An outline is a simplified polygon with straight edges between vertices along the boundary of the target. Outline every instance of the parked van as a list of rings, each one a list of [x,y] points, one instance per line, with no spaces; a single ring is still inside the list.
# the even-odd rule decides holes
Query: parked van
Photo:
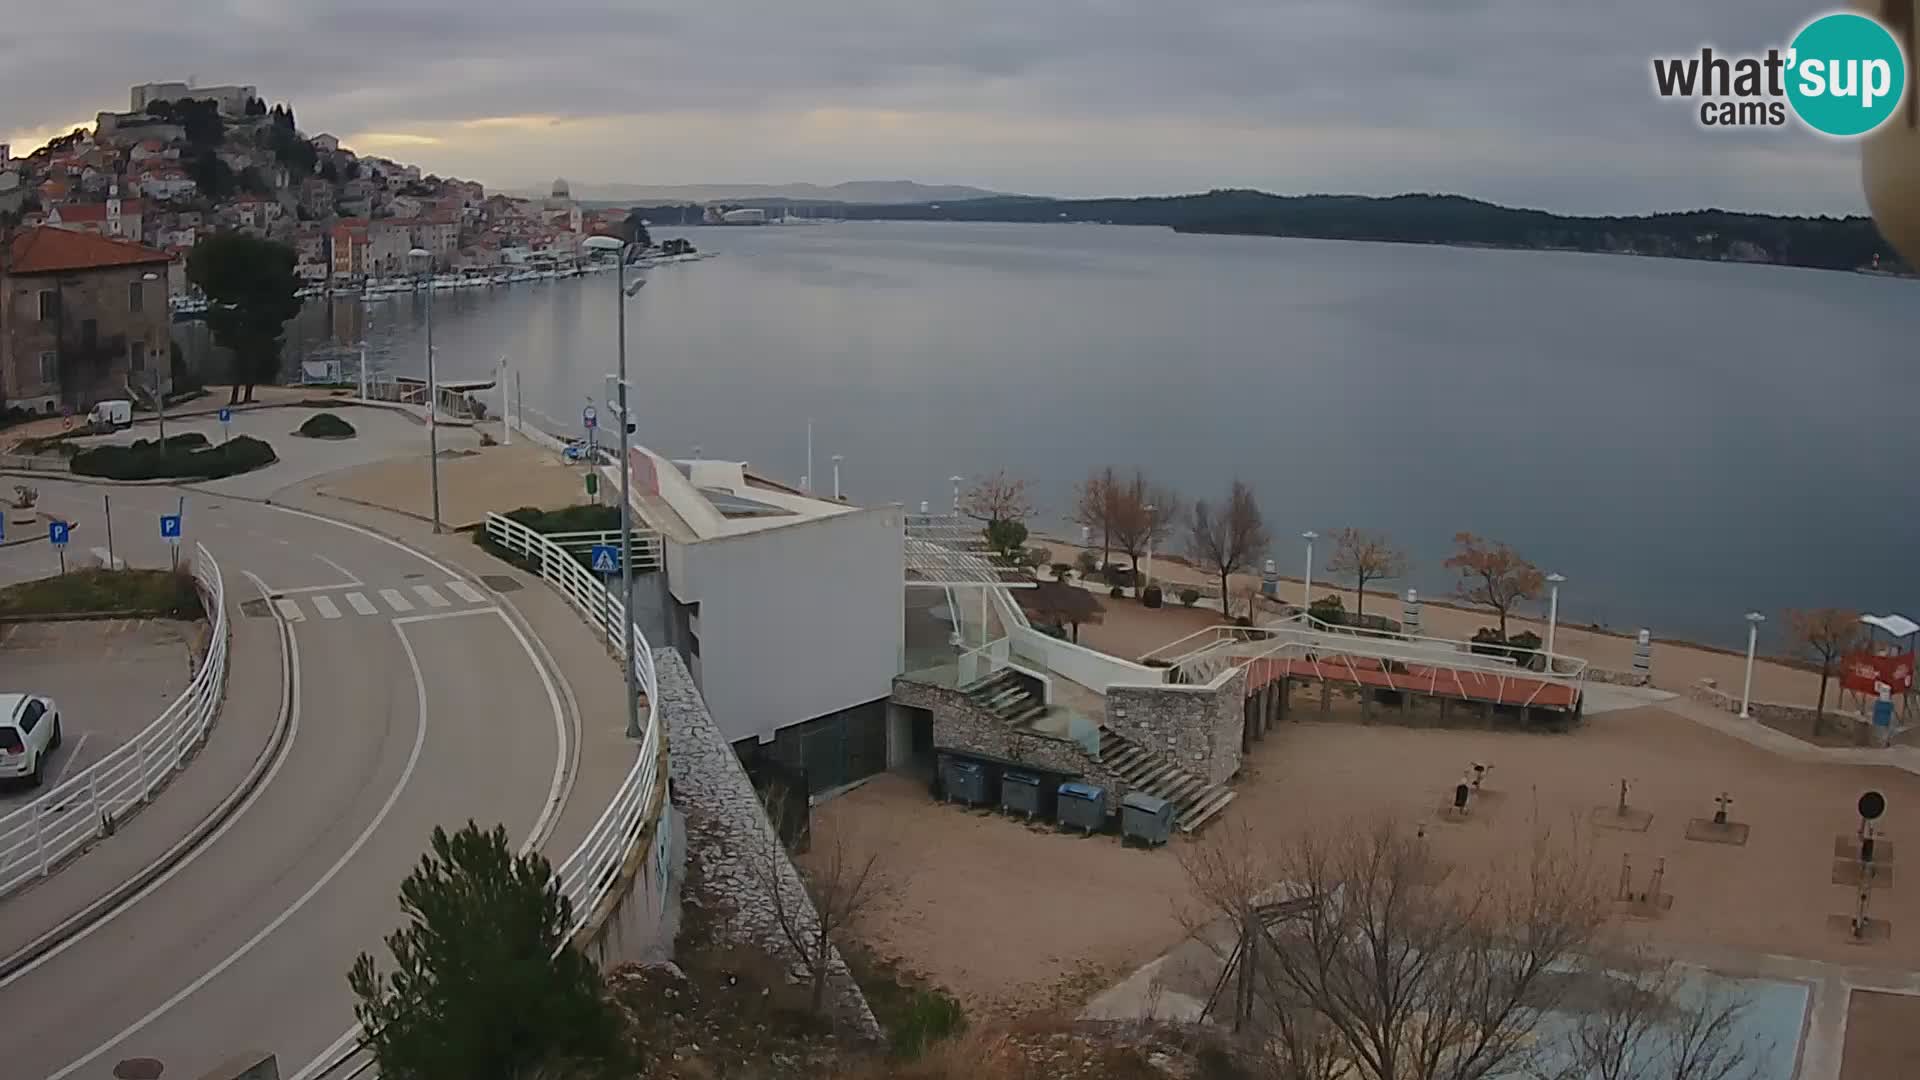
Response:
[[[98,402],[88,416],[88,429],[96,433],[105,433],[132,426],[132,403],[124,398]]]

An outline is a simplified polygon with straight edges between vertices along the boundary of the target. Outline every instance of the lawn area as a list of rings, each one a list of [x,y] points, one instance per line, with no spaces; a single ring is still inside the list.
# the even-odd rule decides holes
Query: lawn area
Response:
[[[198,619],[204,617],[204,609],[190,573],[186,571],[134,569],[112,570],[96,567],[0,588],[0,616],[20,617],[55,614],[136,612],[178,619]]]

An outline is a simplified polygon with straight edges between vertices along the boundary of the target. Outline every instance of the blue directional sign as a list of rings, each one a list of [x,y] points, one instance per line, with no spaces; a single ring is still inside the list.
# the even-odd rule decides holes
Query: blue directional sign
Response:
[[[69,543],[70,527],[69,523],[61,521],[50,521],[49,526],[49,542],[56,547],[63,547]]]
[[[230,408],[222,407],[218,412],[218,420],[223,424],[229,423],[232,413]]]
[[[160,534],[163,539],[178,542],[181,537],[181,531],[182,523],[180,515],[160,515]]]
[[[597,544],[592,546],[591,553],[591,565],[594,572],[604,574],[619,572],[620,566],[618,550],[614,545]]]

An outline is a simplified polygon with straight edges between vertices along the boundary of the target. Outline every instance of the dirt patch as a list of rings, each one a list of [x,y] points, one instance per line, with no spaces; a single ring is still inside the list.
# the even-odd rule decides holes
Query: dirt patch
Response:
[[[1845,1042],[1839,1080],[1876,1080],[1909,1074],[1915,1061],[1920,1061],[1920,996],[1859,990],[1854,990],[1850,996],[1847,1016]]]

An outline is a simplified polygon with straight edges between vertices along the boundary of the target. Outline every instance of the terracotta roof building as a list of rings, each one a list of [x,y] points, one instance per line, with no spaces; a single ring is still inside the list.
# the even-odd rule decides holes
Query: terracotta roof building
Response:
[[[81,410],[102,399],[127,396],[128,381],[148,387],[156,377],[163,389],[170,384],[170,320],[167,280],[169,254],[139,244],[69,228],[43,226],[19,231],[0,258],[0,391],[7,405],[52,412],[62,403]]]

